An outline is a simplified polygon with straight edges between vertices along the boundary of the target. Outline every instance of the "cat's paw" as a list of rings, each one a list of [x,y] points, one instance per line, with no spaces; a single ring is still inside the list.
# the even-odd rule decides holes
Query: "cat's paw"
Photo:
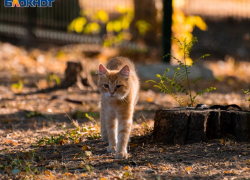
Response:
[[[112,153],[116,152],[116,146],[108,146],[107,151],[108,153]]]
[[[127,159],[128,157],[128,153],[126,152],[116,152],[115,157],[117,159]]]

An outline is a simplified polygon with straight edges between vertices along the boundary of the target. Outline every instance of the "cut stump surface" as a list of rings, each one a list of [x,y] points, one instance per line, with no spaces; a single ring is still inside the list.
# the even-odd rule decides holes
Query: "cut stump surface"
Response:
[[[168,144],[180,144],[193,143],[207,141],[212,139],[225,138],[233,138],[237,141],[242,142],[250,142],[250,111],[238,111],[228,110],[230,111],[222,110],[207,109],[205,110],[198,110],[182,108],[175,108],[173,109],[161,109],[157,110],[155,117],[155,122],[153,135],[154,141],[163,143]]]

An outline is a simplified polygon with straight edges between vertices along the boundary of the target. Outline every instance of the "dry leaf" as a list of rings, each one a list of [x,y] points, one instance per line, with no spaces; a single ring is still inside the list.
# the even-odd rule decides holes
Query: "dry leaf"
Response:
[[[122,169],[127,170],[129,169],[129,166],[126,166]]]
[[[54,177],[52,173],[48,170],[46,170],[45,173],[45,175],[49,175],[50,177],[50,179],[54,179]]]
[[[146,164],[149,166],[151,166],[151,164],[149,163]]]
[[[7,140],[3,143],[6,144],[11,144],[15,146],[18,145],[18,142],[14,140],[10,139]]]
[[[137,144],[131,144],[131,147],[137,147],[139,145]]]
[[[86,164],[82,163],[80,164],[79,164],[78,168],[81,168],[85,166],[85,165]]]
[[[66,141],[63,139],[59,141],[59,144],[62,145],[66,144],[67,141]]]
[[[88,146],[85,144],[82,148],[83,152],[84,151],[88,149]]]
[[[92,152],[90,151],[85,151],[85,155],[89,157],[90,156],[92,155]]]
[[[189,165],[186,169],[186,171],[192,171],[192,169]]]
[[[153,101],[151,97],[148,97],[147,100],[147,102],[152,102]]]
[[[82,173],[81,175],[82,177],[86,177],[89,176],[85,173]]]
[[[99,180],[108,180],[106,178],[102,178]]]
[[[68,176],[73,175],[71,173],[67,172],[63,175]]]

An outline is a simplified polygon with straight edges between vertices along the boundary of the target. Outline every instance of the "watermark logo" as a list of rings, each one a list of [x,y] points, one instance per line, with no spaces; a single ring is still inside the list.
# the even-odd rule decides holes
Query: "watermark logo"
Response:
[[[52,7],[52,3],[56,1],[54,0],[5,0],[4,2],[4,6],[7,7]]]

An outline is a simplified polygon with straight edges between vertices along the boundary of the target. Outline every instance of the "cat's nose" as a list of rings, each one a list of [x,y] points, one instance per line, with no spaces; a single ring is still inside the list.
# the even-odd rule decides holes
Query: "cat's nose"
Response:
[[[110,92],[111,96],[113,96],[115,92]]]

